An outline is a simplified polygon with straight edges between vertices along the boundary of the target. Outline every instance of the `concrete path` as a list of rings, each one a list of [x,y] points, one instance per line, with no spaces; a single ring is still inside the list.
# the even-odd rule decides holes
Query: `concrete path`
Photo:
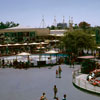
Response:
[[[42,68],[31,68],[27,70],[21,69],[22,70],[10,68],[0,69],[0,100],[40,100],[40,96],[41,96],[43,92],[45,92],[48,99],[49,100],[54,100],[53,97],[53,86],[56,85],[57,85],[58,90],[58,94],[57,95],[59,98],[59,100],[62,100],[63,94],[67,94],[67,100],[99,100],[100,98],[99,96],[87,93],[79,90],[73,86],[72,81],[72,74],[73,68],[69,68],[69,66],[67,65],[62,65],[62,78],[56,78],[56,74],[55,73],[58,66],[54,66],[53,68],[49,69],[48,67]],[[80,67],[76,65],[75,67]]]

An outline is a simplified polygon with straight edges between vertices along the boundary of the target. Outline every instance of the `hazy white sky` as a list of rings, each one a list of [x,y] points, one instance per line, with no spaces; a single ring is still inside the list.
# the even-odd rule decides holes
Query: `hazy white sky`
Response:
[[[62,22],[63,18],[64,15],[65,17],[65,21],[68,22],[69,18],[69,16],[73,17],[74,21],[74,23],[78,23],[82,21],[85,21],[89,23],[93,26],[98,25],[100,26],[100,0],[0,0],[0,21],[6,22],[7,21],[13,21],[20,24],[20,25],[25,26],[40,27],[41,19],[42,21],[42,17],[44,14],[44,19],[47,26],[53,24],[54,16],[56,16],[57,23],[58,22]]]

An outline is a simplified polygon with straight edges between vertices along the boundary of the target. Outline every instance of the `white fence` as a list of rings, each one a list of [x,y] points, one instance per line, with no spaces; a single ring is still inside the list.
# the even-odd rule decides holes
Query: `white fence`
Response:
[[[95,86],[91,84],[86,80],[87,76],[86,74],[81,74],[80,71],[81,73],[81,69],[76,69],[78,70],[74,70],[72,74],[73,77],[72,78],[73,83],[77,86],[81,88],[92,92],[99,93],[100,93],[100,87],[96,86]]]

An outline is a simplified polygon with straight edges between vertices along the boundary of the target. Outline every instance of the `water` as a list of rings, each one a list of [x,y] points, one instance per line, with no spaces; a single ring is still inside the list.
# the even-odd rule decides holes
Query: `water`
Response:
[[[62,100],[63,94],[67,94],[67,100],[100,100],[100,97],[96,95],[91,94],[86,92],[81,91],[73,86],[72,81],[72,74],[73,68],[69,68],[69,66],[63,65],[62,66],[62,77],[61,79],[57,78],[56,77],[55,73],[58,66],[55,66],[50,69],[47,68],[49,67],[41,68],[31,68],[27,70],[21,69],[22,70],[10,68],[0,69],[0,100],[40,100],[40,96],[41,96],[43,92],[45,92],[48,99],[49,100],[54,100],[53,97],[53,86],[56,85],[57,85],[58,90],[58,94],[57,95],[59,98],[59,100]],[[77,64],[75,67],[79,67]]]

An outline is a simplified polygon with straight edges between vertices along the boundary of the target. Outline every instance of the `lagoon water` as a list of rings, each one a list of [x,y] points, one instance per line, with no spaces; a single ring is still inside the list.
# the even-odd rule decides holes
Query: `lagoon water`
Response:
[[[43,92],[45,92],[48,99],[49,100],[54,100],[53,97],[53,86],[56,85],[57,85],[58,90],[58,94],[57,95],[59,98],[59,100],[62,100],[63,94],[67,94],[67,100],[100,100],[100,96],[95,95],[90,93],[84,92],[74,87],[72,83],[72,74],[73,68],[69,68],[69,66],[67,65],[61,65],[62,69],[62,78],[56,78],[55,72],[58,67],[59,66],[55,66],[50,69],[50,67],[34,68],[26,69],[28,70],[22,69],[4,68],[0,68],[0,100],[40,100],[40,96],[41,96]],[[75,67],[79,67],[79,65],[75,65]]]

